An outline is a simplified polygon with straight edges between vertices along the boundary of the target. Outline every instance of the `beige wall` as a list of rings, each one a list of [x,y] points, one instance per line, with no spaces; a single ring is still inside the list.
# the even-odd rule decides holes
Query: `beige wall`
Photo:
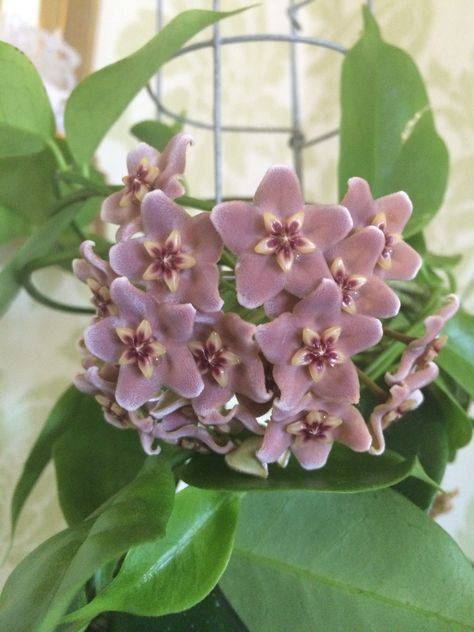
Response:
[[[466,259],[457,272],[469,306],[474,309],[473,277],[474,249],[473,179],[474,137],[473,80],[474,42],[472,36],[474,9],[473,0],[377,0],[375,10],[387,40],[403,48],[415,57],[427,82],[438,126],[450,149],[452,165],[448,194],[442,210],[429,230],[433,250],[444,254],[462,251]],[[78,358],[73,345],[85,320],[50,312],[21,295],[2,324],[2,367],[0,377],[0,439],[3,444],[0,471],[0,487],[11,491],[26,456],[50,406],[78,369]],[[223,59],[225,72],[223,114],[225,121],[258,124],[286,124],[288,117],[287,53],[283,45],[259,44],[224,50]],[[150,0],[101,0],[94,64],[98,67],[114,61],[136,49],[155,32],[154,2]],[[303,120],[307,136],[317,135],[338,124],[338,80],[341,58],[335,53],[306,48],[301,50],[303,74],[302,81]],[[224,146],[225,194],[250,194],[266,169],[272,163],[290,163],[291,158],[285,138],[243,135],[226,137]],[[168,64],[163,82],[166,104],[195,117],[210,119],[211,65],[209,51]],[[26,552],[60,526],[61,520],[55,497],[53,474],[49,469],[23,515],[16,545],[2,573],[4,577]],[[350,47],[361,27],[359,0],[317,0],[301,14],[305,34],[334,39]],[[474,557],[474,540],[467,527],[474,517],[474,498],[470,483],[473,475],[473,445],[462,452],[455,467],[450,469],[445,487],[465,487],[455,512],[442,521],[470,555]],[[132,123],[153,116],[154,110],[147,96],[138,96],[100,147],[100,163],[114,182],[121,178],[127,148],[135,142],[126,132]],[[336,200],[336,139],[309,150],[306,157],[306,191],[308,198],[323,201]],[[287,31],[284,0],[265,0],[260,7],[222,23],[222,34]],[[212,190],[212,163],[211,140],[207,133],[195,132],[196,144],[190,151],[187,177],[193,195],[209,195]],[[68,298],[82,290],[79,285],[50,274],[45,280],[51,289]],[[169,17],[183,8],[209,8],[210,2],[186,0],[163,0]],[[3,0],[3,6],[27,15],[38,15],[38,1]],[[0,503],[2,541],[7,542],[9,494],[3,493]],[[223,9],[248,5],[248,1],[222,0]]]

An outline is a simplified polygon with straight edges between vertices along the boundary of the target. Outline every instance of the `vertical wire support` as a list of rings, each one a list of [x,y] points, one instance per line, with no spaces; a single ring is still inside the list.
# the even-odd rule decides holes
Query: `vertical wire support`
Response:
[[[221,203],[223,194],[222,187],[222,130],[221,107],[221,58],[220,35],[220,29],[217,22],[213,28],[213,57],[214,61],[213,72],[213,122],[214,144],[214,168],[215,194],[216,204]],[[220,0],[212,0],[212,7],[214,11],[218,11],[220,7]]]
[[[156,115],[158,120],[160,120],[162,113],[159,105],[162,101],[162,80],[161,69],[156,75],[155,82],[156,98]],[[158,34],[162,29],[163,25],[163,0],[157,0],[156,10],[157,10],[157,30]]]
[[[289,47],[290,55],[290,86],[291,108],[291,118],[292,134],[290,140],[290,146],[292,150],[294,168],[303,188],[303,175],[304,171],[302,147],[304,140],[304,136],[301,129],[301,120],[300,109],[299,88],[297,47],[296,42],[292,42]],[[288,16],[290,23],[290,31],[292,36],[296,37],[301,28],[296,18],[296,11],[299,9],[294,0],[290,0],[288,11]]]

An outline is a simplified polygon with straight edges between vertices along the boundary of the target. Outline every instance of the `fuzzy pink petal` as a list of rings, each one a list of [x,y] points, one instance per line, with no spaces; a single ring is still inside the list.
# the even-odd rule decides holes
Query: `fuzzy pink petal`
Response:
[[[202,213],[190,218],[187,228],[183,233],[183,237],[189,245],[191,254],[199,256],[200,260],[210,263],[217,263],[221,256],[223,247],[222,240],[213,225],[210,219],[209,213]]]
[[[283,313],[292,311],[299,300],[296,296],[294,296],[283,290],[283,291],[278,294],[264,304],[265,313],[270,318],[274,319]]]
[[[167,197],[163,191],[159,190],[155,190],[146,194],[142,203],[142,212],[144,231],[146,236],[150,239],[164,242],[172,230],[176,229],[181,231],[189,220],[189,217],[185,210],[180,207]]]
[[[322,468],[326,463],[333,444],[311,439],[304,441],[298,437],[294,442],[292,448],[293,453],[300,463],[303,468],[307,470],[312,470]]]
[[[347,208],[353,220],[354,228],[369,225],[376,214],[376,210],[375,205],[371,191],[367,181],[359,177],[354,177],[349,179],[348,184],[348,190],[341,203],[341,205]]]
[[[365,452],[369,450],[372,442],[372,438],[367,426],[360,412],[354,406],[348,406],[343,415],[343,423],[333,430],[333,436],[336,441],[345,445],[357,452]]]
[[[205,312],[217,312],[223,307],[223,301],[219,294],[218,288],[219,282],[219,272],[217,266],[212,263],[202,263],[190,269],[189,274],[190,281],[187,285],[186,300],[193,304],[199,310]]]
[[[379,268],[380,274],[383,278],[401,280],[410,280],[414,278],[418,272],[422,264],[422,260],[419,254],[410,246],[405,241],[401,241],[393,247],[392,257],[391,255],[392,265],[388,270],[382,270]]]
[[[318,249],[323,251],[338,242],[346,236],[352,228],[352,219],[347,209],[342,206],[307,206],[305,209],[305,214],[303,226],[303,234],[316,244]]]
[[[256,340],[266,358],[273,364],[289,364],[294,353],[301,345],[301,333],[290,313],[284,313],[270,323],[259,325],[256,332]]]
[[[319,320],[322,324],[322,328],[332,326],[339,322],[341,311],[341,295],[340,290],[332,278],[330,279],[323,278],[316,290],[307,297],[301,300],[294,309],[294,313],[300,320],[309,323]]]
[[[230,388],[220,386],[211,378],[207,376],[203,377],[204,387],[201,393],[192,400],[192,404],[194,409],[199,416],[204,416],[214,409],[226,404],[231,398],[233,394]]]
[[[166,358],[167,365],[166,380],[166,384],[179,395],[188,399],[196,397],[202,392],[204,385],[201,375],[197,368],[192,355],[186,348],[180,347],[176,347],[168,351]]]
[[[299,256],[286,276],[285,289],[298,297],[305,297],[316,288],[320,281],[323,277],[332,278],[331,274],[323,256],[319,251],[305,254]]]
[[[359,290],[360,294],[356,302],[357,312],[364,315],[379,318],[389,318],[394,316],[399,312],[400,306],[400,301],[395,292],[378,277],[372,275],[368,282]]]
[[[120,224],[125,221],[129,221],[133,215],[137,214],[137,208],[131,205],[127,207],[120,207],[120,201],[123,195],[123,191],[118,191],[113,193],[103,200],[101,207],[100,216],[102,221],[115,224]]]
[[[290,446],[292,442],[292,436],[286,432],[285,427],[283,424],[270,421],[265,431],[263,442],[256,454],[259,460],[264,463],[271,463],[277,461]]]
[[[155,311],[158,321],[160,332],[164,339],[168,338],[173,340],[173,342],[187,343],[190,339],[192,333],[196,311],[191,304],[178,305],[166,304],[157,305],[155,301]]]
[[[124,241],[132,238],[135,234],[143,231],[142,220],[140,212],[139,207],[134,205],[127,208],[134,212],[129,213],[130,218],[123,223],[118,229],[116,235],[116,241]]]
[[[343,332],[339,341],[338,348],[347,356],[351,356],[378,343],[382,337],[383,333],[382,326],[379,320],[366,316],[355,314],[353,315],[343,315]]]
[[[135,173],[141,161],[144,159],[148,160],[153,165],[157,165],[159,156],[159,152],[154,148],[143,142],[141,142],[127,154],[127,169],[129,174]]]
[[[258,187],[254,197],[254,204],[259,207],[262,211],[272,213],[282,218],[286,218],[303,209],[304,202],[299,181],[294,171],[287,167],[283,166],[272,166],[266,173]]]
[[[344,363],[333,367],[327,367],[319,383],[314,383],[311,379],[311,390],[318,398],[343,402],[357,403],[360,398],[359,382],[356,369],[354,365],[350,360]]]
[[[385,244],[384,236],[381,230],[374,226],[368,226],[343,240],[325,253],[327,261],[331,265],[336,257],[341,257],[346,268],[349,273],[362,275],[367,277],[372,274]]]
[[[314,384],[306,367],[297,367],[287,364],[281,364],[274,367],[273,372],[273,376],[282,393],[276,403],[280,409],[289,411],[295,408],[308,391]]]
[[[408,195],[405,192],[401,191],[376,199],[375,204],[376,214],[384,213],[387,221],[388,232],[401,234],[412,213],[413,205]]]
[[[188,145],[193,144],[193,139],[190,135],[183,133],[178,133],[170,140],[159,157],[158,165],[162,172],[163,177],[169,178],[175,175],[181,175],[184,173],[186,161],[186,152]]]
[[[126,365],[121,366],[117,383],[116,398],[117,403],[126,410],[132,411],[137,409],[158,393],[163,383],[164,371],[164,366],[161,361],[154,369],[151,379],[146,379],[138,368],[136,364]]]
[[[265,234],[264,230],[263,215],[255,206],[245,202],[237,201],[226,202],[216,206],[211,213],[210,218],[214,226],[224,242],[227,248],[236,254],[240,254],[248,250],[252,251],[257,243]]]
[[[123,346],[115,332],[115,327],[120,325],[117,318],[113,317],[100,320],[89,326],[84,333],[84,339],[87,349],[96,356],[102,360],[112,363],[117,362],[123,350]]]
[[[250,308],[258,307],[278,293],[283,289],[286,279],[285,273],[280,269],[273,256],[262,255],[250,253],[246,253],[240,257],[235,269],[237,296],[239,303],[245,307]]]
[[[146,251],[143,245],[143,239],[131,239],[116,244],[111,248],[109,253],[110,263],[115,272],[121,276],[125,276],[130,280],[135,282],[139,281],[143,282],[143,274],[150,264],[151,260]]]
[[[144,319],[148,319],[151,314],[155,311],[157,304],[155,300],[148,294],[137,289],[125,277],[121,277],[111,282],[110,291],[112,300],[119,309],[120,317],[137,325]]]

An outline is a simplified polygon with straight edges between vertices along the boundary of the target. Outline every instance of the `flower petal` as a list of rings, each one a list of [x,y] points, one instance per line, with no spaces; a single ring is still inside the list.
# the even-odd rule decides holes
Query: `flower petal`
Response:
[[[272,167],[267,171],[258,187],[254,197],[254,204],[262,210],[268,212],[275,214],[279,217],[285,219],[302,210],[304,202],[299,181],[293,170],[285,166],[277,166]]]

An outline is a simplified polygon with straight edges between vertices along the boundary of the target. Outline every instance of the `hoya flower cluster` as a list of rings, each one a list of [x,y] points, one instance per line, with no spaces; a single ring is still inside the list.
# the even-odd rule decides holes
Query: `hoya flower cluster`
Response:
[[[420,257],[400,236],[413,208],[407,194],[399,192],[374,200],[365,180],[352,177],[341,205],[305,205],[296,175],[289,168],[277,166],[268,170],[251,201],[222,202],[211,211],[191,215],[174,201],[185,192],[181,183],[190,136],[178,133],[161,154],[143,143],[129,154],[124,188],[105,199],[101,212],[102,220],[118,225],[116,244],[110,250],[109,263],[95,254],[92,242],[82,243],[81,259],[74,261],[75,274],[90,287],[97,313],[84,335],[84,373],[76,378],[77,387],[96,396],[107,421],[122,428],[136,428],[147,453],[159,452],[156,440],[174,443],[193,450],[223,454],[231,467],[266,476],[268,462],[286,463],[291,452],[306,470],[324,466],[334,440],[356,451],[380,454],[384,448],[383,429],[422,401],[421,388],[437,376],[433,359],[445,340],[437,337],[445,321],[458,309],[456,297],[426,322],[426,335],[409,343],[397,371],[385,377],[390,387],[386,400],[375,407],[368,425],[356,407],[360,396],[358,369],[352,358],[380,342],[383,332],[380,320],[396,316],[401,303],[387,281],[413,279],[422,263]],[[230,295],[241,314],[226,310],[221,295]]]

